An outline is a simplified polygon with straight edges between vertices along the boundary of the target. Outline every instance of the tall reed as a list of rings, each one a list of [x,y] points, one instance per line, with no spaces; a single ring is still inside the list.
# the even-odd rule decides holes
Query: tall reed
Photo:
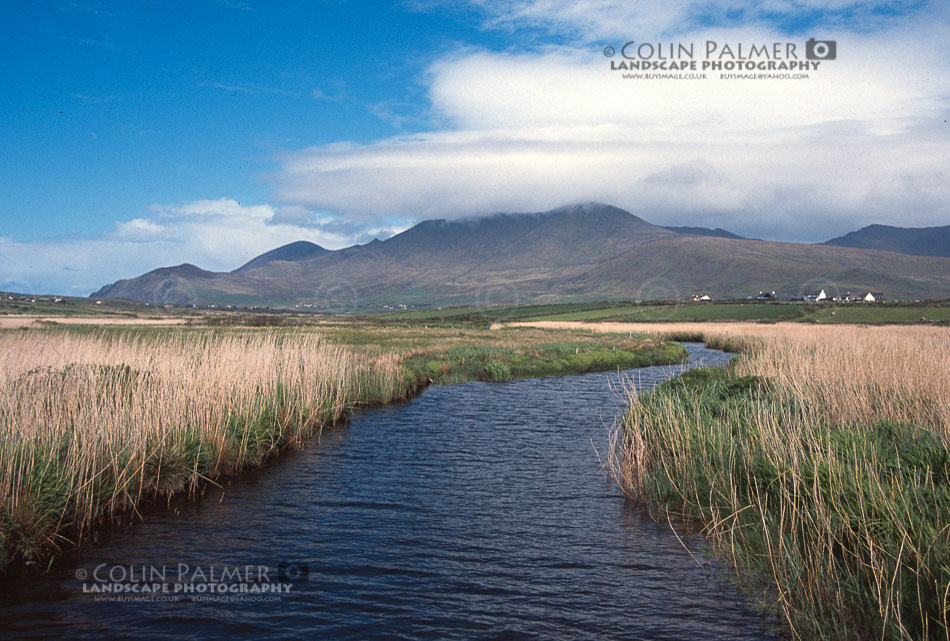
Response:
[[[743,352],[737,373],[774,378],[797,399],[809,413],[810,422],[840,423],[849,421],[870,422],[885,420],[913,423],[935,429],[950,438],[950,326],[886,326],[736,323],[619,323],[535,322],[511,324],[552,329],[587,330],[610,333],[652,334],[666,340],[687,340],[704,341],[711,347]]]
[[[268,331],[236,333],[162,332],[147,336],[33,330],[0,333],[0,550],[0,567],[14,560],[35,561],[64,546],[79,542],[100,520],[127,511],[145,498],[175,494],[213,478],[262,461],[280,448],[297,444],[324,426],[342,419],[354,404],[387,401],[407,394],[407,383],[393,354],[361,355],[326,342],[316,333],[280,334]]]
[[[698,524],[736,568],[744,583],[767,587],[766,601],[785,622],[795,639],[950,639],[950,332],[950,328],[762,325],[700,325],[636,328],[666,333],[687,332],[712,342],[732,341],[746,352],[730,368],[697,370],[642,396],[631,395],[629,410],[613,435],[613,471],[626,491],[664,519],[672,512]]]

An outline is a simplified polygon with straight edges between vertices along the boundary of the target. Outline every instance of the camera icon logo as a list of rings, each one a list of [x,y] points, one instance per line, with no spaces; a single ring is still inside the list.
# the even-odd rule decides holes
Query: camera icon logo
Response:
[[[813,60],[836,60],[836,41],[832,40],[818,40],[811,38],[805,43],[805,53],[806,59]]]
[[[309,564],[304,564],[284,562],[280,562],[277,567],[277,580],[283,582],[305,582],[309,580]]]

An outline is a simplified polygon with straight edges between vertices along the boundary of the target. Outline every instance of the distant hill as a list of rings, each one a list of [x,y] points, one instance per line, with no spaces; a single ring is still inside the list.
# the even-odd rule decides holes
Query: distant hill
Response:
[[[681,234],[703,236],[738,239],[745,238],[721,228],[710,229],[702,227],[682,226],[666,226],[665,229]]]
[[[379,309],[386,305],[507,304],[572,300],[637,299],[681,299],[698,291],[717,297],[744,297],[768,289],[790,297],[821,287],[835,291],[882,290],[889,296],[950,297],[950,258],[921,257],[837,246],[771,242],[678,233],[649,223],[621,209],[595,202],[531,214],[502,214],[466,220],[428,220],[386,240],[334,251],[301,248],[299,258],[289,259],[298,249],[265,254],[232,273],[212,273],[189,266],[158,270],[104,287],[93,295],[177,304],[224,303],[255,305],[292,304],[311,305],[319,309]]]
[[[918,228],[906,228],[875,224],[827,241],[822,244],[894,252],[917,256],[950,257],[950,226]]]
[[[116,296],[105,293],[101,298],[121,298],[125,297],[148,302],[169,302],[174,301],[184,303],[198,298],[191,283],[216,279],[220,274],[201,269],[194,265],[186,263],[178,266],[156,269],[130,281],[118,281],[122,283],[130,283],[126,288],[137,296]],[[98,291],[107,293],[112,286],[107,286]]]
[[[318,245],[307,241],[297,241],[267,252],[256,257],[247,263],[232,272],[233,273],[242,273],[265,265],[277,261],[296,261],[311,258],[328,252],[329,251]]]

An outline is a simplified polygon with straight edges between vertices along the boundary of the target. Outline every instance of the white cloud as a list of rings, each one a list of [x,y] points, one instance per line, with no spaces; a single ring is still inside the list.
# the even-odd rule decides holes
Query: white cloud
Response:
[[[945,121],[950,85],[945,39],[938,37],[947,24],[942,12],[885,31],[838,33],[838,60],[826,62],[806,80],[721,80],[716,73],[708,80],[623,80],[599,51],[591,47],[560,47],[517,53],[464,50],[430,66],[428,77],[431,108],[453,128],[363,144],[340,143],[286,154],[273,184],[281,200],[368,221],[386,215],[413,218],[470,216],[498,211],[539,211],[574,201],[599,200],[622,206],[656,223],[724,226],[736,232],[779,239],[820,241],[874,222],[916,226],[945,224],[950,194],[950,143]],[[688,37],[701,50],[706,39],[735,43],[804,42],[755,25],[741,28],[708,30]],[[568,3],[552,2],[509,3],[514,13],[534,12],[569,22],[592,36],[608,33],[588,24]],[[621,9],[629,3],[580,3]],[[806,3],[770,3],[790,10]],[[839,3],[854,12],[856,3]]]
[[[812,131],[788,132],[780,139],[738,135],[730,141],[703,142],[643,135],[636,128],[622,127],[537,129],[428,134],[345,150],[313,149],[287,161],[280,188],[283,197],[343,212],[352,217],[371,220],[381,213],[419,218],[471,216],[494,211],[538,211],[577,201],[600,200],[619,205],[658,224],[731,224],[739,232],[780,238],[790,233],[815,241],[881,219],[908,225],[939,224],[946,213],[939,205],[948,201],[945,143],[906,133],[873,135],[857,124],[826,127],[818,137]]]
[[[732,136],[735,129],[780,128],[846,120],[874,121],[885,127],[924,112],[935,112],[946,105],[946,97],[934,85],[935,79],[945,92],[948,88],[943,54],[929,47],[920,47],[916,56],[907,57],[906,43],[885,37],[850,36],[839,39],[839,60],[827,62],[807,80],[729,81],[714,78],[704,81],[649,81],[623,80],[620,73],[608,71],[608,62],[597,50],[564,48],[540,53],[504,54],[485,52],[468,53],[432,66],[431,98],[435,108],[462,128],[475,128],[615,124],[650,127],[651,131],[688,127],[698,130],[703,138]],[[783,42],[789,38],[763,31],[717,30],[695,40],[700,53],[705,39],[734,44]]]
[[[148,217],[116,222],[114,232],[97,237],[50,239],[22,242],[0,236],[0,290],[56,293],[83,296],[116,279],[134,277],[156,268],[188,262],[213,271],[230,271],[263,252],[293,241],[308,240],[332,249],[350,245],[356,239],[371,234],[386,237],[393,232],[383,224],[370,228],[354,225],[344,229],[326,228],[335,221],[325,218],[300,219],[301,208],[290,209],[298,214],[298,220],[280,218],[283,210],[267,205],[248,206],[223,197],[217,200],[202,200],[176,205],[151,205]]]
[[[164,232],[164,228],[160,225],[146,219],[138,218],[125,222],[117,222],[116,227],[115,236],[119,238],[126,238],[132,240],[146,240],[159,237]]]

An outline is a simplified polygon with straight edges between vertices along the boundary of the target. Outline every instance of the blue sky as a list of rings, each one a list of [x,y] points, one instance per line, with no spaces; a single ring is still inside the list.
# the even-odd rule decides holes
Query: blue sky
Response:
[[[0,181],[4,195],[2,233],[23,239],[70,233],[97,233],[110,229],[117,218],[139,215],[149,203],[189,201],[199,197],[228,197],[247,202],[267,200],[267,185],[257,177],[271,166],[275,151],[346,140],[365,142],[420,127],[425,105],[419,77],[435,52],[476,39],[492,47],[494,38],[466,21],[406,10],[393,3],[317,2],[290,8],[282,4],[199,1],[183,3],[67,2],[5,3],[0,14],[9,34],[4,44],[0,152],[4,158]]]
[[[297,3],[222,0],[129,3],[79,0],[3,4],[0,18],[6,26],[0,88],[0,289],[81,293],[155,267],[189,261],[211,269],[232,269],[262,250],[303,237],[333,248],[391,234],[423,218],[540,210],[577,200],[608,200],[656,223],[723,226],[740,233],[787,240],[819,241],[872,222],[913,225],[947,224],[947,131],[946,8],[942,3],[677,0],[652,7],[611,0],[525,0],[389,3],[334,1]],[[605,69],[604,44],[713,38],[736,41],[802,40],[811,35],[839,40],[840,58],[810,80],[731,84],[726,81],[627,83]]]

